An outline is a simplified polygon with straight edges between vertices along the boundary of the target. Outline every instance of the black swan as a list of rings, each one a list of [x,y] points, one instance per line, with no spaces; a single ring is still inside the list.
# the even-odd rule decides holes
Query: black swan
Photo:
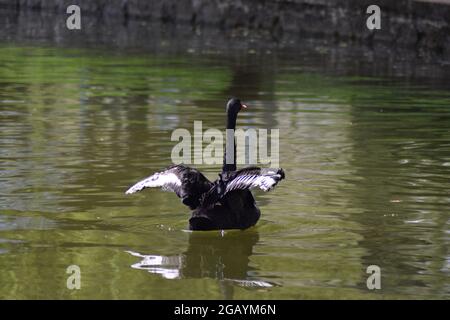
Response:
[[[127,190],[125,194],[131,194],[150,187],[162,187],[163,190],[175,192],[178,197],[182,199],[182,203],[186,205],[193,211],[189,223],[189,229],[194,230],[246,229],[256,224],[260,217],[260,211],[256,204],[250,189],[258,187],[264,191],[271,191],[285,176],[283,169],[273,169],[254,167],[247,167],[236,171],[236,150],[234,154],[234,161],[228,161],[225,150],[222,172],[216,181],[211,182],[199,171],[184,165],[173,165],[138,182]],[[235,98],[231,98],[226,105],[227,121],[227,129],[235,129],[237,116],[240,110],[247,107]],[[228,138],[226,150],[230,147]]]

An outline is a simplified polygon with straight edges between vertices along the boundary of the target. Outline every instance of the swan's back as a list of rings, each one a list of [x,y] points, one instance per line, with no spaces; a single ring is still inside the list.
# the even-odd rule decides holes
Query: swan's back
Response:
[[[201,207],[192,212],[192,216],[189,221],[189,226],[191,230],[203,230],[226,229],[246,229],[256,224],[260,217],[260,211],[256,204],[252,194],[249,190],[235,190],[226,194],[226,196],[213,206],[207,208]]]

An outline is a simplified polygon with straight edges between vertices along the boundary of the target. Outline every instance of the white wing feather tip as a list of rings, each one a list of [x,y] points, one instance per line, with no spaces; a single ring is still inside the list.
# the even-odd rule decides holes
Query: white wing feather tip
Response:
[[[180,179],[173,173],[164,172],[160,172],[153,175],[145,179],[138,182],[134,185],[129,188],[124,194],[132,194],[142,190],[143,189],[153,187],[163,187],[164,190],[172,190],[172,185],[179,187],[182,183]]]
[[[246,188],[250,189],[259,188],[265,192],[272,190],[284,177],[284,172],[281,168],[275,171],[272,169],[267,170],[262,170],[257,173],[250,173],[241,175],[237,177],[233,180],[227,186],[227,192],[237,189]]]

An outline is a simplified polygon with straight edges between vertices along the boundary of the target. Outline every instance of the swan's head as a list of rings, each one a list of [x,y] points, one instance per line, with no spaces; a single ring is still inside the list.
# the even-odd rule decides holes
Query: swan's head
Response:
[[[236,98],[231,98],[228,102],[226,108],[227,114],[232,114],[237,115],[241,109],[246,108],[248,107],[244,104],[242,104],[240,100]]]

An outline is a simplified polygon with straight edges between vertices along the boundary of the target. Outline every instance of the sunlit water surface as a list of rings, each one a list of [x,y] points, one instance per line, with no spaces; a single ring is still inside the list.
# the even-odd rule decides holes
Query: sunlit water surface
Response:
[[[180,298],[197,299],[226,298],[253,299],[368,298],[450,298],[449,212],[450,204],[450,100],[448,81],[423,81],[386,74],[374,77],[378,70],[344,72],[337,62],[333,73],[320,67],[327,56],[294,55],[281,57],[269,51],[229,54],[212,52],[159,55],[155,53],[123,50],[79,49],[2,45],[0,53],[0,298],[128,298],[151,299]],[[186,230],[189,213],[174,194],[149,189],[132,196],[124,196],[125,189],[142,177],[171,164],[171,132],[178,127],[192,130],[194,120],[203,120],[203,129],[224,127],[224,103],[231,94],[241,97],[250,107],[238,117],[240,128],[280,128],[280,165],[285,169],[287,178],[271,193],[254,192],[263,215],[257,226],[245,231],[190,232]],[[381,269],[381,290],[368,291],[366,267],[377,264]],[[66,267],[77,264],[81,271],[81,290],[68,290]],[[221,165],[197,165],[211,180],[216,178]]]

